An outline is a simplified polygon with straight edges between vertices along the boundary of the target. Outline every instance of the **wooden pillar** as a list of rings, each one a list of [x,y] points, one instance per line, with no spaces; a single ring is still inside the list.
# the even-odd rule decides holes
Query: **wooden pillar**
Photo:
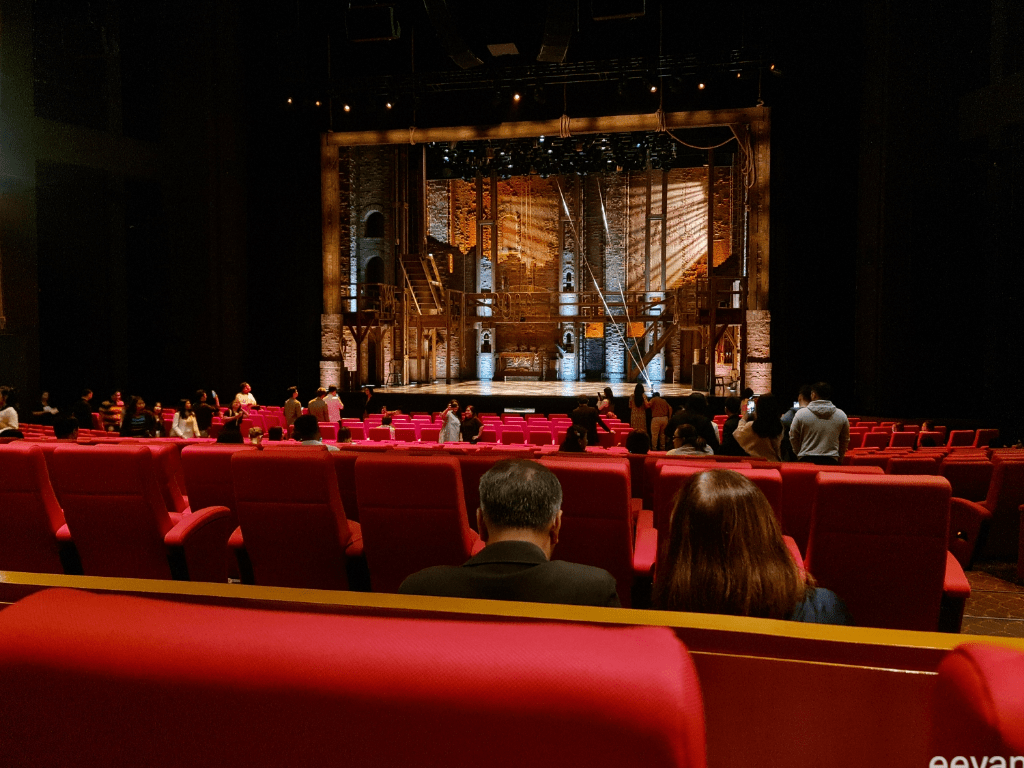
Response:
[[[707,341],[708,390],[712,397],[715,391],[715,374],[716,370],[715,355],[717,324],[716,312],[717,308],[717,295],[714,276],[714,185],[715,168],[714,149],[708,149],[707,215],[707,270],[709,327]]]
[[[321,143],[322,229],[323,303],[323,313],[328,314],[339,314],[341,301],[339,257],[340,247],[340,226],[339,217],[340,201],[338,148],[327,145],[327,135],[323,135]]]
[[[660,251],[661,273],[661,291],[668,291],[667,276],[667,249],[668,227],[667,201],[668,199],[668,179],[669,175],[667,169],[662,169],[661,214],[661,228]]]
[[[652,222],[652,170],[649,163],[645,175],[646,200],[645,205],[645,229],[644,252],[644,291],[649,293],[650,289],[650,273]]]
[[[451,358],[453,346],[452,339],[452,324],[451,320],[452,304],[452,292],[446,289],[445,294],[445,337],[446,353],[445,376],[446,384],[451,384]]]

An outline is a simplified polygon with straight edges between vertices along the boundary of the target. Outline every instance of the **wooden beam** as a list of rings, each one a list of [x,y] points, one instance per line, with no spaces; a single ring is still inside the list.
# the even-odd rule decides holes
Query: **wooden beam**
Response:
[[[482,126],[461,126],[350,132],[336,132],[324,134],[326,143],[333,146],[416,144],[441,141],[464,141],[526,138],[563,135],[561,118],[542,121],[521,121]],[[698,128],[744,124],[766,119],[768,109],[764,107],[669,113],[664,113],[664,126],[670,130],[690,128]],[[658,132],[661,128],[657,112],[648,114],[570,118],[568,122],[568,135],[578,135],[599,133],[642,132]]]
[[[717,298],[714,276],[714,187],[715,165],[714,149],[708,149],[707,214],[707,274],[708,296],[709,328],[707,338],[708,391],[713,397],[714,393],[716,367],[714,330],[716,326]]]
[[[323,302],[323,314],[337,314],[341,311],[340,242],[340,220],[339,154],[337,147],[329,145],[324,136],[321,143],[322,230]]]

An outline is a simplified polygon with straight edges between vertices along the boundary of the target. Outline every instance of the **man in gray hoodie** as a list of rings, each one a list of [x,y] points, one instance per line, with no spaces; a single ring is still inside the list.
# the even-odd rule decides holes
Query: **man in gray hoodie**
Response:
[[[799,409],[794,416],[789,434],[791,445],[799,461],[820,464],[840,464],[847,448],[850,434],[847,416],[843,411],[835,407],[831,401],[831,386],[824,382],[820,382],[812,386],[811,401],[806,408]]]

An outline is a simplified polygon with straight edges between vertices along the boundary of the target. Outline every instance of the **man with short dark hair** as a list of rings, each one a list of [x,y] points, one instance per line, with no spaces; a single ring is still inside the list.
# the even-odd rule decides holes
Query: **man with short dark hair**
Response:
[[[671,405],[661,396],[659,392],[655,392],[649,402],[651,418],[651,434],[650,438],[651,446],[654,450],[664,450],[666,442],[666,432],[672,411]]]
[[[290,430],[296,419],[302,415],[302,406],[297,397],[297,387],[292,386],[287,390],[288,394],[288,398],[284,405],[284,410],[285,428]]]
[[[840,464],[847,448],[850,435],[849,424],[846,414],[831,402],[832,391],[830,385],[825,382],[820,382],[812,386],[811,401],[806,408],[802,408],[794,415],[790,431],[791,446],[799,461],[820,464]]]
[[[92,389],[84,389],[79,400],[72,409],[72,415],[77,419],[79,426],[88,429],[93,429],[92,418],[92,408],[90,402],[93,396]]]
[[[328,407],[324,399],[327,395],[327,390],[321,386],[316,392],[316,396],[310,400],[307,406],[309,414],[315,417],[318,422],[325,422],[329,421]]]
[[[557,542],[561,524],[562,490],[557,478],[548,468],[533,461],[499,461],[480,480],[480,507],[476,513],[479,533],[488,546],[461,566],[433,566],[407,577],[400,587],[400,593],[440,596],[615,607],[620,605],[614,577],[603,569],[550,559]]]
[[[573,424],[583,427],[586,431],[588,445],[599,446],[597,430],[598,423],[605,432],[611,431],[599,418],[599,413],[597,409],[589,405],[589,398],[582,394],[577,397],[579,406],[571,412],[570,417]]]
[[[733,434],[740,421],[740,412],[741,401],[739,397],[729,395],[724,402],[724,408],[727,418],[723,425],[721,447],[720,454],[734,456],[748,456],[746,452],[736,441]]]
[[[328,422],[337,423],[341,418],[342,412],[344,409],[344,405],[337,393],[337,386],[332,385],[327,388],[327,395],[324,399],[328,412]]]
[[[59,441],[77,442],[79,430],[79,422],[75,416],[58,418],[53,425],[54,437]]]
[[[340,450],[336,446],[324,444],[317,419],[309,413],[298,417],[293,424],[293,439],[299,442],[303,445],[312,446],[317,446],[322,445],[330,451],[336,451]]]

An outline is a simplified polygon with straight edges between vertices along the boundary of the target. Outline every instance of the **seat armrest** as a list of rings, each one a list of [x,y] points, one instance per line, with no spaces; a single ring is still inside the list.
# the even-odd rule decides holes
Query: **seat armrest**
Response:
[[[967,569],[970,565],[982,526],[991,518],[991,512],[986,507],[979,503],[960,498],[952,497],[950,507],[950,521],[948,543],[948,549],[956,558],[962,568]]]
[[[197,510],[182,518],[165,536],[164,541],[167,546],[180,547],[183,553],[190,581],[208,581],[218,583],[227,583],[227,561],[225,557],[227,542],[232,530],[231,514],[229,508],[222,506],[215,506]]]
[[[58,542],[66,543],[73,541],[67,524],[65,523],[55,532],[55,536]]]
[[[793,537],[787,535],[783,535],[783,541],[800,570],[802,575],[805,571],[804,561],[798,546]]]
[[[642,527],[638,525],[633,557],[633,568],[635,576],[650,576],[653,571],[657,555],[658,537],[658,531],[651,527]]]
[[[244,549],[244,543],[242,531],[239,525],[231,534],[228,541],[228,546],[233,550]]]
[[[971,595],[971,587],[959,563],[952,553],[947,551],[946,556],[946,565],[943,589],[944,597],[960,600],[965,600]]]

